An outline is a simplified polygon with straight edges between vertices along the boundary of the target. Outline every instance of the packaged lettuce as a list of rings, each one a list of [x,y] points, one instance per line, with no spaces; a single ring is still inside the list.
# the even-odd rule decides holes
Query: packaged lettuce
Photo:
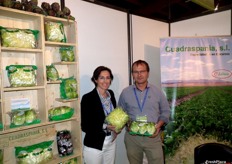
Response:
[[[60,42],[66,42],[66,39],[64,31],[63,23],[59,22],[45,22],[45,36],[47,41]]]
[[[17,126],[18,125],[23,125],[24,124],[26,119],[25,116],[25,112],[20,110],[18,110],[13,112],[12,113],[12,119],[11,123],[12,123]]]
[[[3,125],[4,124],[0,123],[0,132],[3,128]]]
[[[77,82],[75,78],[74,77],[71,77],[67,78],[60,78],[61,82],[60,87],[60,97],[63,99],[73,99],[78,97],[77,90]]]
[[[59,75],[57,70],[53,64],[46,66],[46,69],[47,81],[55,81],[59,79]]]
[[[0,25],[1,43],[3,47],[8,47],[25,48],[35,48],[37,47],[37,43],[39,31],[37,30],[25,29],[9,28],[5,28],[1,26]]]
[[[67,47],[60,47],[59,52],[61,57],[61,61],[71,62],[75,61],[75,57],[73,47],[71,46]]]
[[[15,153],[17,164],[40,164],[45,163],[52,159],[53,158],[52,145],[53,141],[46,141],[44,142],[43,142],[36,144],[24,147],[15,147]]]
[[[121,130],[129,120],[129,116],[127,114],[121,107],[119,107],[115,108],[106,118],[106,121],[110,124],[116,127],[116,132],[122,131]]]
[[[131,132],[138,133],[139,129],[139,123],[135,121],[134,120],[131,124],[130,128]]]
[[[61,107],[57,107],[49,109],[48,114],[49,120],[52,121],[58,121],[68,119],[72,117],[74,113],[74,109],[70,107],[66,106],[59,106]]]
[[[14,110],[8,113],[11,119],[11,121],[10,128],[14,128],[20,126],[36,124],[40,123],[41,121],[38,117],[38,112],[37,112],[33,109],[16,109],[18,110]]]
[[[11,87],[20,87],[35,86],[36,84],[36,74],[35,70],[37,70],[37,67],[33,65],[9,65],[11,66],[7,66],[6,69],[8,73],[8,77]]]
[[[0,164],[3,164],[3,151],[4,150],[0,149]]]
[[[31,109],[30,110],[26,110],[25,113],[25,123],[31,124],[29,123],[31,123],[37,119],[37,114],[35,110]]]
[[[71,158],[73,159],[69,159],[68,161],[57,163],[60,164],[78,164],[77,161],[78,163],[77,158]]]
[[[132,123],[130,125],[130,132],[128,133],[132,134],[146,136],[152,136],[155,132],[156,131],[155,124],[152,122],[144,122],[132,121]]]

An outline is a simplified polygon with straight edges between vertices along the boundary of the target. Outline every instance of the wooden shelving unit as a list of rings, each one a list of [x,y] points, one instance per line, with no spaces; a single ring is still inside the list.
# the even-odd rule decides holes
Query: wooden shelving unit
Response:
[[[54,158],[48,162],[53,164],[63,162],[73,158],[77,158],[78,164],[82,164],[82,145],[80,121],[80,99],[61,100],[60,95],[60,80],[54,81],[47,81],[46,74],[46,66],[49,65],[54,64],[61,78],[75,77],[78,83],[78,96],[79,94],[79,77],[78,58],[77,35],[77,23],[74,21],[27,12],[4,7],[0,7],[0,26],[9,28],[30,29],[39,31],[38,46],[34,49],[2,47],[0,45],[0,66],[1,70],[0,75],[1,79],[0,80],[0,122],[3,126],[3,128],[0,132],[0,149],[3,150],[3,156],[4,164],[12,164],[16,162],[14,151],[14,146],[26,146],[49,140],[54,140],[53,145],[53,150]],[[12,128],[10,128],[11,121],[8,113],[11,112],[11,99],[26,98],[30,100],[31,108],[35,109],[39,112],[38,116],[42,123]],[[36,86],[30,87],[10,87],[10,86],[5,67],[9,65],[36,65],[38,69],[36,71]],[[74,152],[72,155],[60,158],[58,154],[56,142],[56,132],[62,130],[70,130],[72,138],[72,142],[74,147]],[[44,26],[46,21],[58,22],[62,22],[64,26],[64,31],[67,39],[66,43],[45,41],[45,33]],[[48,109],[61,106],[68,106],[74,109],[74,114],[72,118],[60,121],[49,121],[48,116]],[[74,48],[75,58],[75,62],[61,62],[60,58],[59,47],[71,46]]]

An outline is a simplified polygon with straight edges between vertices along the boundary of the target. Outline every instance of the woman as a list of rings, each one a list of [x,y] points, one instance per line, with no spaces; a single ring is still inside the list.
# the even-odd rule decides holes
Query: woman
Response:
[[[94,84],[95,84],[95,88],[90,92],[86,94],[82,97],[81,104],[81,123],[82,131],[85,132],[84,143],[84,150],[83,152],[85,164],[113,164],[115,159],[115,152],[116,146],[115,139],[117,135],[115,132],[115,127],[105,123],[105,119],[108,114],[116,107],[116,100],[114,94],[112,90],[108,89],[111,84],[113,77],[111,70],[109,68],[102,66],[98,66],[95,70],[91,79]]]

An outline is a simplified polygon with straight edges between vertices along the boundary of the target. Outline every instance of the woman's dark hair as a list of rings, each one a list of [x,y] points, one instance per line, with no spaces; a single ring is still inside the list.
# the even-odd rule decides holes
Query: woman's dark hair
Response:
[[[145,61],[143,60],[138,60],[136,61],[132,64],[132,71],[133,73],[133,69],[134,65],[138,66],[139,65],[145,65],[148,73],[150,70],[149,64]]]
[[[93,74],[93,75],[91,79],[91,80],[95,85],[96,87],[97,85],[98,84],[94,81],[98,79],[101,72],[104,71],[108,71],[110,75],[111,81],[113,80],[113,75],[111,69],[107,68],[109,67],[102,66],[97,67],[94,71]]]

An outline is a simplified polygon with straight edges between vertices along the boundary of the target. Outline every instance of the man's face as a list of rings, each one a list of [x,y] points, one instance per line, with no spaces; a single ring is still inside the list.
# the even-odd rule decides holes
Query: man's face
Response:
[[[140,64],[138,65],[134,65],[132,69],[132,75],[134,80],[136,84],[143,84],[147,83],[147,82],[149,75],[149,71],[148,73],[146,66],[144,64]]]

